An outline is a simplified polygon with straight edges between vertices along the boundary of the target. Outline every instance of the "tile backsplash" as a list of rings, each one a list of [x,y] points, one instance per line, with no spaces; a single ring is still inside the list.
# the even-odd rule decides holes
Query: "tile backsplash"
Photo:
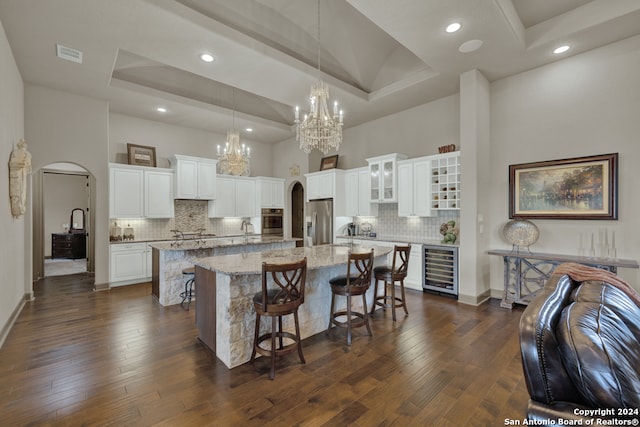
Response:
[[[441,224],[450,220],[459,221],[459,211],[455,210],[450,210],[437,211],[437,216],[433,217],[398,217],[396,203],[387,203],[383,204],[379,204],[377,217],[358,217],[355,222],[359,224],[366,222],[372,224],[372,231],[376,232],[379,236],[390,236],[410,239],[412,237],[418,237],[426,239],[441,239],[442,237],[439,231]]]
[[[111,219],[110,228],[116,223],[122,228],[133,227],[136,240],[155,239],[171,239],[173,234],[170,230],[194,231],[200,228],[204,228],[206,234],[225,235],[241,234],[240,228],[243,218],[208,218],[208,202],[197,200],[175,200],[175,217],[170,219]],[[439,230],[441,224],[450,220],[459,221],[459,211],[438,211],[435,217],[406,218],[397,216],[397,203],[379,204],[378,217],[357,217],[356,222],[360,224],[367,222],[372,225],[372,230],[380,236],[391,236],[402,238],[420,237],[426,239],[442,239]]]
[[[110,229],[116,223],[123,229],[130,226],[134,229],[135,240],[158,239],[170,239],[174,236],[171,230],[177,229],[183,231],[194,231],[203,227],[206,234],[224,235],[241,234],[240,227],[242,222],[242,218],[208,218],[208,202],[199,200],[189,200],[177,199],[174,203],[174,209],[175,217],[168,219],[110,219]]]

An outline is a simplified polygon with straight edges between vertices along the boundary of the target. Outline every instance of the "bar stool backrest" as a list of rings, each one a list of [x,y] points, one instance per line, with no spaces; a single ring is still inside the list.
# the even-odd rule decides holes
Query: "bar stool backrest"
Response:
[[[263,312],[290,312],[304,302],[304,298],[307,264],[307,259],[306,257],[301,260],[296,262],[284,264],[271,264],[264,262],[262,265],[262,308]]]
[[[411,249],[411,245],[404,246],[394,245],[394,254],[392,266],[392,272],[396,274],[406,275],[407,274],[409,258]]]
[[[350,250],[348,256],[347,279],[347,288],[355,286],[359,286],[368,288],[371,282],[371,276],[373,265],[373,258],[374,252],[372,248],[370,252],[360,253],[352,253]]]

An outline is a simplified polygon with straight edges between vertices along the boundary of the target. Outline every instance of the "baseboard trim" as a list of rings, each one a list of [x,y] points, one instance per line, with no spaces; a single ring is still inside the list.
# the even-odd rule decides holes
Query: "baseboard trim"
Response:
[[[5,325],[4,325],[0,334],[0,347],[1,349],[6,339],[14,324],[26,303],[28,301],[32,299],[31,294],[25,294],[23,298],[18,302],[18,304],[7,321]]]
[[[478,306],[488,301],[491,297],[491,290],[489,289],[480,294],[476,296],[467,295],[459,294],[458,297],[458,302],[474,306]]]
[[[111,289],[109,283],[97,284],[98,283],[94,284],[94,291],[103,291]]]

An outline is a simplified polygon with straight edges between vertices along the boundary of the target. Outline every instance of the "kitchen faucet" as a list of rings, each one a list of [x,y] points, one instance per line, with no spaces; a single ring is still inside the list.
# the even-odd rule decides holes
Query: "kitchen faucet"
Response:
[[[243,231],[244,229],[245,236],[249,234],[249,226],[253,225],[249,222],[251,221],[243,220],[241,225],[240,230]]]

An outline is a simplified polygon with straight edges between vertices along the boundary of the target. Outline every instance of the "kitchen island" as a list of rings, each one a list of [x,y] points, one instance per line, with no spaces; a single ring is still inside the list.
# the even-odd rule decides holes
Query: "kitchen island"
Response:
[[[331,297],[329,282],[330,277],[346,274],[348,251],[365,252],[374,249],[374,266],[385,264],[387,255],[393,249],[368,245],[323,245],[321,246],[305,247],[199,258],[196,262],[195,278],[198,290],[196,302],[196,324],[200,341],[213,351],[220,360],[229,368],[238,366],[250,360],[252,349],[255,324],[255,313],[252,301],[253,295],[261,290],[261,275],[262,263],[289,263],[307,257],[307,271],[304,302],[299,309],[300,335],[305,338],[324,331],[328,326]],[[285,329],[293,329],[293,316],[287,316],[282,323]],[[367,293],[367,303],[370,309],[373,299],[373,285]],[[346,307],[346,298],[337,298],[337,310]],[[361,298],[353,298],[353,304],[356,309],[361,307]],[[266,332],[269,322],[262,322]]]
[[[240,254],[268,250],[294,248],[298,239],[286,239],[282,237],[265,237],[258,235],[249,235],[200,240],[189,240],[157,243],[151,244],[152,250],[152,293],[163,306],[173,305],[181,302],[180,293],[184,291],[185,278],[182,273],[183,269],[193,268],[196,260],[217,255]]]

